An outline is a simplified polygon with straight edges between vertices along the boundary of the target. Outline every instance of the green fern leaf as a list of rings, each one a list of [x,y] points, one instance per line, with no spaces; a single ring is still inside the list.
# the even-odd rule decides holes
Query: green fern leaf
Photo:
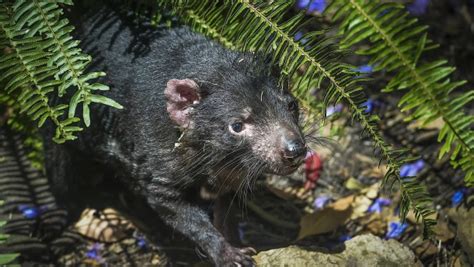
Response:
[[[42,48],[52,54],[47,63],[49,67],[54,68],[55,72],[52,76],[56,79],[61,81],[57,90],[60,97],[63,96],[70,87],[76,87],[77,91],[74,96],[70,101],[68,115],[71,118],[75,116],[77,105],[82,103],[83,113],[83,119],[86,126],[90,126],[90,118],[88,105],[92,102],[109,104],[115,108],[123,108],[120,104],[110,99],[100,102],[91,100],[100,97],[101,99],[106,98],[92,93],[96,90],[108,90],[107,86],[94,83],[90,83],[95,79],[106,74],[102,72],[85,73],[85,70],[91,61],[91,57],[83,53],[78,46],[79,42],[72,38],[71,33],[74,28],[70,26],[67,19],[61,19],[62,11],[57,1],[33,0],[21,0],[14,3],[13,7],[14,15],[14,24],[17,31],[23,30],[28,30],[26,37],[41,36],[46,36],[46,45]]]
[[[463,107],[473,100],[472,91],[464,93],[454,99],[448,95],[457,88],[463,85],[466,81],[450,82],[449,77],[455,69],[446,65],[446,60],[440,60],[432,62],[419,63],[419,59],[423,51],[432,49],[437,46],[427,39],[426,26],[417,26],[417,19],[409,17],[403,5],[391,3],[383,3],[379,0],[334,0],[326,12],[334,12],[334,19],[340,21],[340,32],[342,36],[341,47],[346,48],[367,40],[371,43],[370,48],[359,49],[357,53],[373,57],[369,63],[374,65],[376,70],[398,71],[397,75],[391,80],[383,91],[388,93],[395,90],[410,89],[399,102],[403,111],[412,111],[407,120],[418,120],[423,126],[438,118],[442,118],[445,124],[440,132],[438,141],[444,142],[439,154],[440,158],[447,153],[453,153],[459,156],[459,164],[465,173],[465,180],[468,185],[474,185],[474,132],[473,128],[474,122],[473,116],[467,116],[463,111]]]
[[[10,263],[14,260],[20,255],[16,253],[9,253],[7,254],[0,254],[0,265],[3,266]],[[2,234],[0,234],[0,244],[1,244],[7,241],[8,237],[8,235]],[[4,226],[6,223],[6,221],[0,221],[0,228]],[[4,201],[0,201],[0,205],[4,205]]]
[[[60,118],[63,114],[61,107],[54,107],[49,105],[49,94],[54,91],[59,82],[48,79],[48,73],[54,72],[52,68],[47,65],[50,54],[43,49],[45,42],[38,37],[25,37],[25,30],[18,30],[12,21],[13,13],[13,8],[6,5],[0,5],[0,42],[2,51],[8,50],[8,53],[3,52],[0,58],[0,70],[6,73],[0,77],[0,81],[5,85],[4,90],[10,94],[19,93],[18,103],[21,104],[20,112],[24,112],[36,120],[38,119],[41,126],[48,118],[52,121],[56,127],[56,140],[61,141],[71,139],[75,131],[66,130]]]

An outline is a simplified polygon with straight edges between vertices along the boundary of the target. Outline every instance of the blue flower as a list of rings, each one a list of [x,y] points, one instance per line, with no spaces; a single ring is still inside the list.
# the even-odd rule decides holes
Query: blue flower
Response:
[[[93,259],[95,259],[99,258],[99,256],[98,251],[94,250],[88,250],[86,253],[86,257]]]
[[[300,31],[296,33],[294,37],[295,42],[296,41],[300,40],[303,36],[303,33]]]
[[[319,196],[321,197],[317,197],[313,203],[313,207],[316,209],[322,209],[330,202],[331,198],[328,196]]]
[[[373,67],[374,66],[366,64],[368,65],[362,65],[354,69],[354,71],[362,74],[368,74],[373,72]]]
[[[365,112],[367,113],[371,113],[373,111],[375,104],[375,103],[372,99],[369,99],[361,105],[366,107]]]
[[[451,198],[452,206],[454,207],[459,205],[463,200],[465,196],[465,189],[460,189],[455,192]]]
[[[40,211],[37,207],[25,205],[19,205],[19,207],[18,208],[21,213],[22,211],[23,216],[28,219],[33,219],[38,217],[39,216],[41,212]]]
[[[310,13],[317,11],[320,13],[321,13],[325,10],[327,3],[326,5],[326,0],[298,0],[296,4],[297,8],[300,9],[307,9],[307,12]]]
[[[326,110],[326,116],[328,117],[336,113],[341,112],[343,107],[342,104],[338,104],[336,105],[328,106]]]
[[[144,238],[140,238],[138,239],[137,240],[137,246],[141,249],[146,249],[147,247],[147,243],[145,239]]]
[[[100,252],[103,248],[103,244],[98,243],[94,243],[89,249],[86,253],[86,257],[100,262],[102,259],[100,253]]]
[[[430,1],[428,0],[414,0],[411,4],[407,6],[408,11],[413,15],[417,16],[425,14]]]
[[[381,213],[382,209],[384,206],[388,206],[391,204],[391,200],[386,198],[377,198],[368,209],[367,212],[371,213],[375,212],[376,213]]]
[[[399,238],[405,231],[408,226],[408,224],[406,223],[394,222],[390,222],[388,231],[386,234],[386,239]]]
[[[415,176],[424,168],[425,164],[424,160],[422,159],[420,159],[413,163],[411,163],[403,164],[400,168],[400,176],[403,177],[410,177]]]
[[[148,246],[147,240],[145,238],[142,234],[137,231],[136,230],[133,234],[133,236],[136,240],[136,245],[141,249],[146,249]]]

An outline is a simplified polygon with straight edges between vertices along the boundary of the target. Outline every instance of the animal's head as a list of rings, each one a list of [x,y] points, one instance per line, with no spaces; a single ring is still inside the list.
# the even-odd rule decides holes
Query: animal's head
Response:
[[[215,69],[214,73],[202,79],[185,78],[169,80],[165,91],[167,102],[167,110],[172,121],[184,131],[186,141],[192,142],[192,146],[197,147],[202,155],[206,155],[214,160],[212,168],[215,176],[238,176],[242,178],[256,176],[263,172],[284,175],[295,171],[302,162],[306,153],[306,144],[299,125],[299,110],[297,101],[290,93],[288,89],[278,85],[278,77],[262,69],[267,66],[251,57],[236,58],[231,66],[221,66]],[[197,162],[199,157],[194,156]]]

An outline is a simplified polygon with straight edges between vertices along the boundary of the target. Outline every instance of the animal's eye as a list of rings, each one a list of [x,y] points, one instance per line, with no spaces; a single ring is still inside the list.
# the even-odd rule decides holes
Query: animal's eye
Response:
[[[292,101],[290,102],[289,102],[288,106],[288,110],[291,112],[293,112],[297,110],[298,109],[298,105],[297,105],[296,101]]]
[[[233,132],[238,133],[242,131],[243,129],[243,123],[241,122],[235,122],[231,124],[230,127]]]

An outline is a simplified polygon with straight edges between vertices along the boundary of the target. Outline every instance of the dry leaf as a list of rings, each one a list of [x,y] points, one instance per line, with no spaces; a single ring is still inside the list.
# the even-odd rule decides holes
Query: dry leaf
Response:
[[[354,200],[354,196],[352,194],[351,196],[340,199],[323,209],[319,211],[312,214],[307,214],[302,217],[300,223],[300,231],[298,235],[298,239],[304,238],[308,236],[320,234],[330,232],[336,229],[340,226],[344,224],[350,219],[352,212],[352,204]]]
[[[386,173],[388,168],[386,164],[382,164],[379,166],[375,166],[371,168],[368,168],[362,171],[361,174],[362,176],[367,177],[383,178],[384,177]]]
[[[414,224],[419,224],[421,223],[417,221],[415,215],[412,210],[409,210],[408,214],[407,212],[407,220],[413,223]],[[437,212],[435,212],[435,213],[428,216],[427,218],[430,219],[437,220]]]
[[[434,255],[438,253],[438,249],[436,245],[433,242],[429,240],[424,240],[423,243],[415,248],[415,253],[421,257],[428,257]]]
[[[367,225],[366,223],[366,228],[373,234],[378,235],[380,236],[384,234],[387,228],[387,224],[385,220],[384,221],[380,214],[373,213],[375,214],[371,214],[371,220]]]
[[[100,212],[100,217],[95,216],[96,210],[92,209],[86,209],[81,215],[80,219],[74,226],[74,230],[83,235],[89,238],[94,239],[101,242],[114,242],[120,240],[126,236],[125,231],[131,227],[132,227],[132,224],[119,215],[118,212],[112,209],[106,209]]]
[[[362,195],[355,197],[355,198],[352,204],[353,210],[351,217],[352,220],[366,215],[366,212],[370,205],[372,204],[373,200],[363,195]]]
[[[437,239],[443,242],[447,241],[455,237],[455,233],[454,233],[450,230],[447,222],[442,220],[438,220],[438,221],[434,228],[434,231]]]
[[[421,128],[428,129],[434,129],[441,130],[443,127],[445,123],[443,119],[440,117],[424,126],[420,122],[419,120],[416,120],[409,124],[408,127],[410,129],[417,129]]]
[[[360,192],[366,195],[364,196],[366,196],[371,199],[375,199],[378,196],[380,187],[380,182],[374,184],[369,187],[365,188]]]
[[[346,180],[345,184],[344,184],[346,188],[350,190],[354,190],[359,191],[366,187],[365,185],[360,182],[355,178],[353,177],[351,177],[347,180]]]
[[[376,164],[378,162],[372,157],[370,157],[363,154],[357,153],[354,154],[355,159],[363,163],[366,163],[370,165]]]

